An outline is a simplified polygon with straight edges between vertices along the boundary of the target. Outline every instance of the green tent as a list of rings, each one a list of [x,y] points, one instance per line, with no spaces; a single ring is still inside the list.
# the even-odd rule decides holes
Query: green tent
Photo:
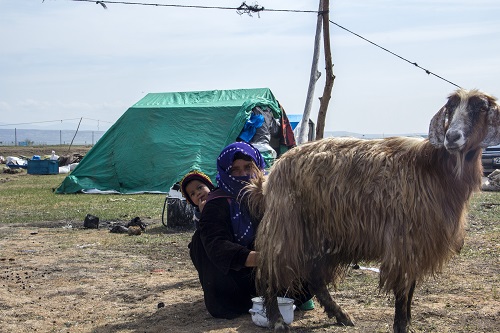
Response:
[[[100,191],[108,191],[126,194],[149,192],[165,193],[188,172],[194,169],[204,171],[215,183],[216,169],[216,160],[221,150],[230,143],[235,141],[255,106],[269,106],[276,117],[285,115],[269,88],[254,89],[222,90],[161,93],[150,93],[126,111],[101,138],[57,189],[55,193],[70,193]]]

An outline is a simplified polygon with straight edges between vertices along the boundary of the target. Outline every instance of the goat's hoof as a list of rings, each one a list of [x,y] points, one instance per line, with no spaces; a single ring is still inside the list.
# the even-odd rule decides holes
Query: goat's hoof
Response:
[[[345,312],[341,312],[338,316],[336,316],[337,323],[342,326],[355,326],[353,321],[349,314]]]
[[[284,321],[281,317],[280,319],[278,319],[274,325],[274,331],[277,332],[290,332],[289,327]]]
[[[393,328],[393,332],[396,333],[406,333],[408,332],[407,327],[407,325],[394,325]]]

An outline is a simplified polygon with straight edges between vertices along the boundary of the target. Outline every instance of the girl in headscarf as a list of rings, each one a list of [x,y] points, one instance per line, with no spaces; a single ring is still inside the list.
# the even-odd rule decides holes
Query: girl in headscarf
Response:
[[[211,192],[203,209],[199,223],[199,227],[193,236],[192,241],[189,245],[191,259],[198,272],[199,278],[203,289],[206,308],[213,317],[231,319],[248,312],[252,305],[251,298],[256,296],[253,267],[256,266],[257,254],[254,250],[254,240],[259,221],[251,218],[245,205],[240,200],[244,194],[243,188],[248,184],[251,178],[262,177],[265,164],[263,157],[257,149],[245,142],[237,142],[229,145],[223,149],[217,160],[217,169],[218,173],[216,179],[218,188]]]

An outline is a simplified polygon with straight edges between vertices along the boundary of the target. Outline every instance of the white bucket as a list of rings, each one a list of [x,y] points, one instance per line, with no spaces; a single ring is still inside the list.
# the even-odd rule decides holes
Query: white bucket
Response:
[[[252,298],[253,305],[249,312],[252,316],[252,321],[257,325],[263,327],[269,327],[269,323],[264,306],[264,299],[261,297]],[[294,318],[294,311],[295,307],[293,299],[282,297],[277,297],[279,310],[286,324],[291,324]]]

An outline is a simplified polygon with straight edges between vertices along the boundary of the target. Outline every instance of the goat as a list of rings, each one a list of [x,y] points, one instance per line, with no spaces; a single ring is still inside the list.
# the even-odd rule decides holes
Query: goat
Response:
[[[500,113],[496,98],[476,90],[469,91],[460,89],[449,95],[447,102],[432,119],[427,139],[400,137],[371,140],[348,138],[328,138],[303,144],[288,151],[276,161],[265,180],[247,186],[249,204],[254,215],[262,217],[256,237],[256,249],[259,254],[256,280],[259,292],[264,296],[267,315],[274,330],[289,330],[279,313],[276,297],[281,290],[299,291],[304,282],[324,308],[329,318],[335,317],[338,324],[353,326],[353,320],[332,298],[327,288],[329,284],[337,285],[350,265],[362,260],[380,262],[379,289],[387,293],[393,291],[395,298],[394,333],[406,333],[411,317],[411,303],[416,284],[426,276],[438,273],[451,256],[459,252],[463,244],[467,205],[472,194],[480,189],[482,172],[481,147],[500,143]]]

